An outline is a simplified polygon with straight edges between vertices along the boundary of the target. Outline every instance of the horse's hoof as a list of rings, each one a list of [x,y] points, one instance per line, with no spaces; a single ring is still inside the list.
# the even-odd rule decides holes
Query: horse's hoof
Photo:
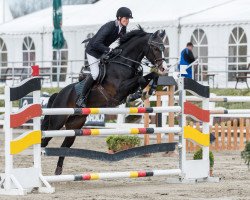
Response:
[[[62,167],[57,166],[56,170],[55,171],[55,175],[61,175],[62,173],[62,169],[63,171]]]
[[[46,155],[45,148],[41,148],[41,156],[45,156]]]

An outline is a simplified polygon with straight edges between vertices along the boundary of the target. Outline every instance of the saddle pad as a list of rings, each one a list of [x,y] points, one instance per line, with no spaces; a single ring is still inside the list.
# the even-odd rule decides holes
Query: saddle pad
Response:
[[[78,97],[80,95],[82,91],[85,84],[85,80],[87,79],[83,79],[83,80],[75,84],[74,89],[75,87],[75,91]]]

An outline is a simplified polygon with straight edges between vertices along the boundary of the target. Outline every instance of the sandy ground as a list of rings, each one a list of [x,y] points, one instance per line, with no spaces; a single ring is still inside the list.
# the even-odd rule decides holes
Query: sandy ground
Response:
[[[168,177],[155,177],[135,179],[102,180],[83,182],[65,182],[52,184],[56,189],[55,194],[33,194],[23,197],[12,197],[0,196],[0,199],[47,199],[64,199],[104,200],[112,200],[121,199],[126,200],[137,199],[150,200],[167,199],[180,200],[207,199],[212,200],[216,199],[231,200],[250,200],[250,173],[240,156],[240,152],[226,152],[220,153],[214,152],[215,156],[214,176],[221,178],[221,183],[215,183],[181,184],[170,184],[165,182]],[[105,162],[76,158],[66,158],[64,168],[63,174],[79,174],[87,172],[101,172],[139,170],[162,169],[168,169],[175,168],[178,164],[178,155],[171,157],[165,157],[160,153],[152,155],[150,158],[142,157],[138,157],[113,163]],[[84,137],[78,137],[73,147],[76,147],[103,151],[107,151],[107,149],[104,138]],[[43,175],[53,175],[57,161],[57,157],[42,157]],[[31,150],[27,150],[20,155],[15,156],[15,166],[21,167],[26,166],[30,166],[32,162],[32,158],[29,154]],[[51,147],[59,147],[63,138],[54,138],[49,145]],[[0,168],[3,172],[4,164],[4,160],[3,145],[1,145],[0,160]],[[1,133],[0,140],[0,144],[3,144],[3,137]]]

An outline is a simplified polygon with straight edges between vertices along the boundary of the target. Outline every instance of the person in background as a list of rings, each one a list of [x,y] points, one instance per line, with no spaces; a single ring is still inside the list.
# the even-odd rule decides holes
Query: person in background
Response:
[[[193,48],[193,44],[190,42],[188,42],[185,49],[182,50],[180,58],[180,62],[178,66],[179,72],[180,70],[180,68],[185,66],[182,66],[180,65],[184,65],[186,66],[189,65],[195,61],[195,59],[192,52]],[[190,67],[186,70],[187,72],[187,74],[183,74],[180,76],[188,78],[193,78],[192,75],[192,67]]]

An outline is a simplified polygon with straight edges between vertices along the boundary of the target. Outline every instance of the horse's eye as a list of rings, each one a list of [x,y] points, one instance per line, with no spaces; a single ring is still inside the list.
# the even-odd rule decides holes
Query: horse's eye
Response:
[[[159,47],[160,51],[164,51],[165,48],[164,45],[160,45]]]

